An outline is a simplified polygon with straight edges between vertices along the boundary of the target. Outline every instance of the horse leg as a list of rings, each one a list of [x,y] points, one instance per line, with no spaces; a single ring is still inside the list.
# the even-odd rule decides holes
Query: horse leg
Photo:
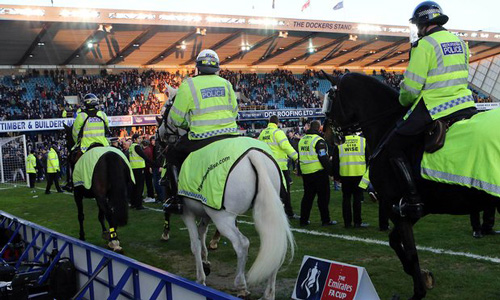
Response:
[[[75,191],[74,193],[74,197],[75,203],[77,207],[78,215],[79,227],[80,225],[79,238],[80,240],[85,241],[85,236],[83,222],[84,224],[84,219],[83,200],[83,195],[79,192]]]
[[[188,230],[190,238],[192,252],[195,258],[197,283],[205,285],[206,276],[203,270],[202,258],[201,251],[201,243],[197,228],[195,216],[192,213],[186,212],[186,209],[182,215],[183,220]]]
[[[208,249],[212,250],[216,250],[218,247],[218,242],[220,241],[221,235],[219,231],[220,230],[216,230],[216,231],[213,236],[209,243],[209,245]]]
[[[105,214],[103,210],[99,206],[98,219],[101,225],[102,231],[102,237],[105,241],[109,241],[110,238],[109,233],[105,225]]]
[[[398,231],[399,236],[402,246],[402,251],[400,259],[402,263],[406,273],[412,276],[413,280],[414,288],[414,293],[410,300],[419,300],[423,299],[426,295],[426,289],[419,262],[418,255],[415,243],[413,229],[413,224],[408,221],[403,221],[396,224],[395,225],[394,231]],[[397,254],[399,250],[395,250]],[[393,243],[391,242],[391,248]]]
[[[268,280],[266,288],[264,292],[264,294],[261,300],[274,300],[275,298],[275,287],[276,283],[277,271],[275,271]]]
[[[208,218],[202,218],[199,223],[198,226],[198,234],[200,238],[201,244],[201,253],[203,265],[203,269],[206,276],[210,275],[210,263],[208,260],[208,251],[206,245],[206,237],[208,228],[209,220]]]
[[[166,241],[170,240],[169,239],[170,225],[170,218],[171,214],[170,213],[164,212],[164,223],[163,232],[161,238],[161,240]]]
[[[227,218],[212,218],[216,226],[222,235],[230,240],[236,253],[237,257],[237,268],[236,272],[237,274],[234,282],[238,297],[247,297],[251,294],[247,289],[247,285],[245,275],[245,268],[248,256],[249,241],[239,230],[236,225],[236,216],[232,216]]]
[[[107,205],[106,196],[97,196],[96,199],[100,211],[102,211],[109,225],[109,240],[107,245],[109,249],[115,252],[119,253],[123,253],[123,249],[120,245],[120,242],[117,235],[116,229],[117,229],[115,220],[114,220],[112,211]]]

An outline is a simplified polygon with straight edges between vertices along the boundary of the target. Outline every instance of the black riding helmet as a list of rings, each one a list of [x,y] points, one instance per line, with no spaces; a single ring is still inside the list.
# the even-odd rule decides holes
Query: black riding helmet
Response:
[[[447,23],[449,19],[447,15],[443,14],[442,8],[436,2],[430,1],[425,1],[416,6],[414,11],[410,22],[417,25],[431,25],[429,24],[443,25]]]

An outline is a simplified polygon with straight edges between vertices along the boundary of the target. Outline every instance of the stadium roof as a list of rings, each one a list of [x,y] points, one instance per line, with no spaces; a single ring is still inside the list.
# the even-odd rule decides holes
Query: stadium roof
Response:
[[[51,66],[55,65],[81,67],[89,66],[130,67],[150,66],[164,68],[192,67],[197,53],[207,47],[217,51],[224,68],[272,68],[282,66],[294,67],[343,68],[406,68],[409,49],[407,28],[402,26],[376,25],[357,23],[316,21],[194,14],[180,14],[160,12],[138,12],[105,9],[87,10],[50,7],[31,7],[11,6],[0,8],[0,66]],[[471,62],[500,54],[500,34],[462,30],[451,30],[468,42],[472,53]]]

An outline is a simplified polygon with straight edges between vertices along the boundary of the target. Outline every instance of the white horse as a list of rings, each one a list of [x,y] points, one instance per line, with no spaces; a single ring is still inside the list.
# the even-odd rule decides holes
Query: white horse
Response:
[[[210,266],[206,244],[206,237],[209,221],[212,220],[221,234],[230,240],[237,255],[237,273],[234,282],[238,297],[247,297],[250,293],[247,288],[247,284],[252,285],[267,280],[267,285],[262,299],[275,299],[275,286],[277,273],[284,261],[289,247],[293,258],[295,243],[280,197],[281,174],[275,163],[271,158],[259,151],[251,150],[240,159],[229,174],[224,195],[224,205],[225,209],[215,210],[203,204],[199,201],[184,197],[182,219],[188,229],[191,242],[191,249],[195,258],[197,283],[205,285],[206,276],[204,268],[209,272]],[[254,223],[261,240],[258,256],[245,278],[245,267],[248,255],[249,241],[236,226],[236,218],[249,210],[253,206]],[[159,136],[163,141],[167,141],[169,136],[177,133],[171,132],[170,127],[165,125],[166,115],[164,115],[159,130]],[[196,224],[198,217],[200,222]]]

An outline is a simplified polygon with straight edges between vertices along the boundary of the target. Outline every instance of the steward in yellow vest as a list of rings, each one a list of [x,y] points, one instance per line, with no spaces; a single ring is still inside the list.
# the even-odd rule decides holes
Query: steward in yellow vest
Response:
[[[100,144],[103,146],[109,146],[109,142],[106,138],[106,133],[109,132],[109,122],[105,113],[97,110],[98,98],[93,94],[87,94],[84,98],[85,109],[78,114],[73,124],[73,129],[72,134],[75,145],[74,149],[79,146],[82,152],[85,153],[90,145],[95,143]]]
[[[135,184],[133,185],[131,199],[131,208],[136,208],[134,209],[140,210],[144,209],[142,204],[144,187],[144,173],[147,161],[149,165],[155,165],[146,155],[143,151],[140,145],[142,141],[142,137],[137,133],[132,136],[132,143],[129,149],[129,159],[130,163],[135,179]]]
[[[290,218],[296,218],[291,205],[290,190],[290,184],[291,180],[290,173],[288,169],[288,158],[294,160],[298,160],[298,154],[290,143],[284,132],[278,128],[279,123],[279,119],[276,115],[272,115],[269,120],[268,127],[261,132],[258,139],[266,143],[271,148],[273,155],[284,175],[286,182],[286,190],[281,190],[281,196],[287,216]]]
[[[301,204],[300,226],[306,226],[310,223],[309,219],[314,197],[318,194],[318,206],[323,226],[334,225],[338,223],[335,221],[331,221],[329,213],[330,188],[329,181],[329,176],[332,170],[326,142],[320,135],[319,131],[321,126],[319,121],[313,121],[305,136],[301,138],[298,145],[299,151],[299,172],[302,173],[304,188],[304,193]]]
[[[342,193],[343,197],[342,206],[342,212],[345,228],[351,228],[354,224],[354,228],[361,228],[368,227],[368,224],[362,223],[361,210],[361,204],[363,200],[363,191],[359,186],[362,177],[366,172],[366,140],[362,137],[355,135],[347,135],[345,138],[345,142],[337,147],[334,157],[335,161],[338,162],[340,179],[342,186]],[[351,198],[353,198],[352,205],[351,204]]]
[[[424,133],[436,120],[450,124],[461,119],[469,118],[477,112],[471,92],[468,88],[469,50],[466,43],[459,38],[442,27],[447,22],[448,18],[437,3],[430,1],[424,1],[416,7],[410,20],[415,25],[411,30],[411,36],[412,46],[410,56],[410,60],[401,85],[399,100],[402,106],[410,108],[407,114],[398,123],[395,133],[385,146],[390,158],[390,163],[404,191],[402,205],[394,207],[395,213],[417,219],[423,215],[423,206],[416,188],[414,177],[405,152],[410,149],[421,149]]]
[[[197,76],[188,78],[180,85],[167,118],[167,122],[171,127],[187,130],[187,134],[181,137],[179,141],[169,149],[167,155],[167,175],[169,197],[164,205],[165,210],[175,213],[181,213],[180,200],[177,196],[177,173],[186,157],[193,151],[200,149],[213,142],[224,138],[238,136],[239,132],[236,122],[238,107],[236,96],[231,83],[218,75],[219,67],[219,57],[213,50],[205,49],[196,57],[196,64]]]
[[[54,183],[58,192],[63,192],[59,185],[58,178],[58,173],[60,169],[58,154],[55,150],[56,145],[52,145],[47,155],[47,183],[46,187],[45,194],[50,194],[50,189],[52,185],[52,183]]]
[[[29,180],[29,185],[33,192],[35,191],[34,186],[35,188],[36,174],[37,160],[34,154],[34,150],[31,150],[29,155],[27,156],[26,165],[26,170]]]

